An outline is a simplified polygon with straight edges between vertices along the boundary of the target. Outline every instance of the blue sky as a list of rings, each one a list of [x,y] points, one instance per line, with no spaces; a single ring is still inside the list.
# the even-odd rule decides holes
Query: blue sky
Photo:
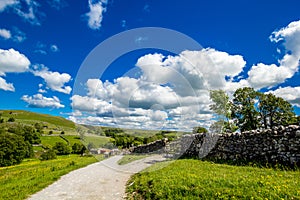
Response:
[[[132,0],[128,1],[116,0],[83,0],[79,1],[63,0],[0,0],[0,109],[22,109],[62,116],[79,123],[120,126],[133,128],[174,129],[189,130],[194,126],[208,124],[212,116],[208,108],[209,102],[208,93],[209,89],[225,89],[230,95],[237,87],[250,86],[265,92],[271,92],[293,103],[296,113],[300,115],[300,85],[299,81],[300,35],[300,19],[299,10],[300,4],[297,0],[277,1],[223,1],[219,0],[205,1],[190,0],[185,2],[171,0],[157,1]],[[96,46],[118,34],[143,27],[159,27],[173,30],[186,35],[201,45],[202,49],[190,49],[182,44],[182,52],[170,52],[155,48],[147,49],[140,48],[119,56],[108,66],[99,66],[107,70],[99,77],[89,77],[81,83],[83,94],[73,89],[77,79],[77,73],[84,61]],[[112,50],[125,48],[120,43],[98,56],[94,66],[90,66],[90,70],[95,70],[97,65],[114,53]],[[136,35],[134,41],[137,47],[147,42],[148,37]],[[149,39],[152,33],[148,31]]]

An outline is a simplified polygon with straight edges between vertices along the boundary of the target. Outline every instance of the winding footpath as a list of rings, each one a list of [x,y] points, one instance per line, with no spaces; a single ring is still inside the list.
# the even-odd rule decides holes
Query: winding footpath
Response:
[[[99,162],[92,164],[80,169],[71,172],[63,176],[57,181],[39,192],[31,196],[28,200],[114,200],[123,199],[125,196],[125,190],[126,184],[132,174],[136,173],[148,167],[156,162],[159,162],[165,160],[161,155],[156,155],[135,161],[125,165],[118,165],[117,162],[123,156],[115,156]]]

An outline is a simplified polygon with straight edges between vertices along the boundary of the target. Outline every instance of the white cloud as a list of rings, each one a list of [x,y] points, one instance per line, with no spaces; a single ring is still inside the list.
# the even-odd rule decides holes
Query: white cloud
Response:
[[[291,22],[288,26],[281,29],[277,31],[274,31],[270,37],[270,41],[278,43],[282,40],[285,53],[282,59],[278,60],[278,64],[265,64],[261,63],[252,66],[248,72],[248,76],[247,80],[251,86],[256,89],[267,88],[269,89],[280,84],[285,82],[288,79],[294,76],[295,73],[299,70],[300,50],[300,20],[298,21]]]
[[[284,99],[288,101],[293,105],[299,107],[300,107],[300,87],[293,87],[287,86],[289,87],[281,87],[273,91],[269,91],[272,93],[276,96],[282,97]]]
[[[226,87],[226,82],[225,77],[229,77],[231,79],[241,73],[246,63],[241,55],[230,55],[226,52],[222,52],[209,48],[198,51],[184,51],[177,56],[170,56],[166,57],[160,54],[150,54],[139,58],[136,66],[141,68],[143,72],[143,80],[154,82],[160,84],[170,83],[174,85],[174,91],[182,96],[189,95],[196,93],[200,89],[217,89]]]
[[[45,97],[41,94],[35,94],[37,95],[30,96],[26,95],[22,96],[22,98],[21,99],[27,103],[29,107],[40,108],[54,108],[52,109],[64,108],[65,106],[61,104],[61,103],[58,97],[54,96],[52,98],[50,97]]]
[[[10,31],[6,29],[0,29],[0,37],[4,38],[6,40],[11,38],[12,36]]]
[[[299,66],[300,50],[300,21],[291,24],[284,28],[273,33],[271,40],[275,42],[283,41],[283,45],[285,54],[278,62],[278,64],[269,64],[259,63],[251,67],[247,74],[243,71],[245,67],[246,62],[241,55],[233,55],[210,48],[194,51],[186,50],[175,56],[167,56],[157,53],[144,55],[137,60],[136,65],[140,73],[133,77],[120,77],[111,82],[94,79],[90,79],[86,82],[85,86],[87,90],[86,96],[74,95],[71,99],[74,112],[79,111],[84,114],[79,118],[72,116],[75,120],[88,123],[113,124],[120,127],[155,129],[165,128],[170,129],[190,130],[195,126],[203,126],[208,127],[214,117],[209,108],[210,101],[209,96],[209,90],[222,89],[230,93],[241,87],[270,88],[284,82],[289,78],[293,77],[298,70]],[[280,88],[272,92],[288,100],[294,105],[300,106],[300,87],[288,87]],[[142,37],[135,42],[142,42]]]
[[[251,69],[248,73],[249,77],[248,80],[250,85],[256,89],[266,88],[270,88],[284,82],[287,78],[289,78],[293,76],[294,72],[288,69],[283,67],[278,66],[274,65],[276,64],[266,65],[262,63],[260,63],[252,67]]]
[[[37,8],[40,6],[35,0],[1,0],[0,3],[0,12],[2,12],[9,8],[15,13],[25,20],[34,25],[40,25],[40,22],[37,16],[41,16],[44,14],[40,12],[39,13]]]
[[[107,3],[107,1],[101,0],[95,3],[91,0],[89,0],[88,3],[90,11],[84,15],[86,16],[88,21],[88,25],[91,29],[95,30],[99,30],[101,27],[101,23],[103,19],[103,13],[106,12],[106,8],[105,6]]]
[[[53,44],[53,45],[50,46],[50,50],[53,52],[58,52],[59,50],[58,46]]]
[[[4,90],[5,91],[10,91],[14,92],[15,90],[14,86],[13,85],[13,84],[5,82],[7,81],[1,77],[0,78],[0,89]]]
[[[5,29],[0,29],[0,37],[1,37],[6,40],[12,39],[13,41],[18,42],[22,42],[26,39],[26,35],[18,29],[14,27],[12,31]]]
[[[27,71],[29,68],[30,62],[26,56],[17,51],[13,49],[6,50],[0,49],[0,76],[2,76],[6,74],[7,73],[19,73]]]
[[[139,77],[132,78],[128,77],[121,77],[117,78],[112,82],[107,81],[103,82],[98,79],[90,79],[86,82],[85,86],[87,90],[86,96],[75,95],[71,98],[73,110],[87,113],[80,117],[81,122],[86,120],[87,123],[92,123],[108,121],[124,127],[129,127],[153,129],[168,128],[174,129],[189,130],[195,126],[204,123],[212,118],[209,108],[209,89],[218,87],[225,88],[226,84],[225,77],[233,77],[239,74],[246,63],[240,55],[232,55],[212,49],[204,49],[199,51],[185,51],[176,56],[165,56],[157,53],[145,55],[137,60],[136,66],[141,69],[141,73]],[[91,116],[88,121],[88,116]]]
[[[5,9],[11,6],[18,4],[18,0],[1,0],[0,3],[0,12],[4,11]]]
[[[111,104],[110,104],[107,102],[96,98],[85,96],[75,95],[71,97],[72,102],[71,105],[74,110],[80,111],[91,112],[100,113],[104,113],[109,112],[110,109],[111,111]]]
[[[35,67],[39,67],[42,69],[37,69],[32,71],[32,73],[36,76],[43,78],[45,82],[47,87],[54,91],[61,92],[61,93],[70,94],[70,93],[72,89],[70,86],[65,86],[65,84],[72,80],[70,75],[66,73],[62,73],[49,71],[49,70],[47,67],[43,66],[37,66]]]

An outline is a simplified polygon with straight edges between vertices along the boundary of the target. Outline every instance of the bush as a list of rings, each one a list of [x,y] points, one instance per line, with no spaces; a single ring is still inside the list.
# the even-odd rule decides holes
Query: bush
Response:
[[[44,161],[45,160],[49,160],[56,159],[56,154],[54,150],[50,149],[48,150],[47,151],[42,153],[40,157],[40,160]]]
[[[30,157],[33,155],[33,151],[32,147],[29,143],[24,141],[23,138],[17,135],[8,133],[4,133],[0,134],[0,166],[8,166],[16,164],[18,164],[26,157]]]
[[[83,144],[79,143],[74,143],[72,147],[72,153],[76,154],[80,154],[83,155],[86,150],[87,150],[85,146]]]
[[[16,120],[12,117],[11,116],[8,120],[8,122],[14,122]]]
[[[71,150],[68,145],[62,142],[56,142],[56,143],[53,147],[52,149],[56,152],[57,155],[67,155],[71,153]]]

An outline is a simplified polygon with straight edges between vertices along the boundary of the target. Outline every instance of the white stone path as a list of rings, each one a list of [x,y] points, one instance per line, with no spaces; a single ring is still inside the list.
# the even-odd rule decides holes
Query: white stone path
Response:
[[[28,200],[114,200],[123,199],[125,194],[125,186],[131,175],[140,171],[157,162],[165,160],[161,155],[156,155],[135,161],[126,165],[118,165],[117,162],[122,156],[115,156],[71,172],[63,176],[57,181],[39,192],[31,196]]]

